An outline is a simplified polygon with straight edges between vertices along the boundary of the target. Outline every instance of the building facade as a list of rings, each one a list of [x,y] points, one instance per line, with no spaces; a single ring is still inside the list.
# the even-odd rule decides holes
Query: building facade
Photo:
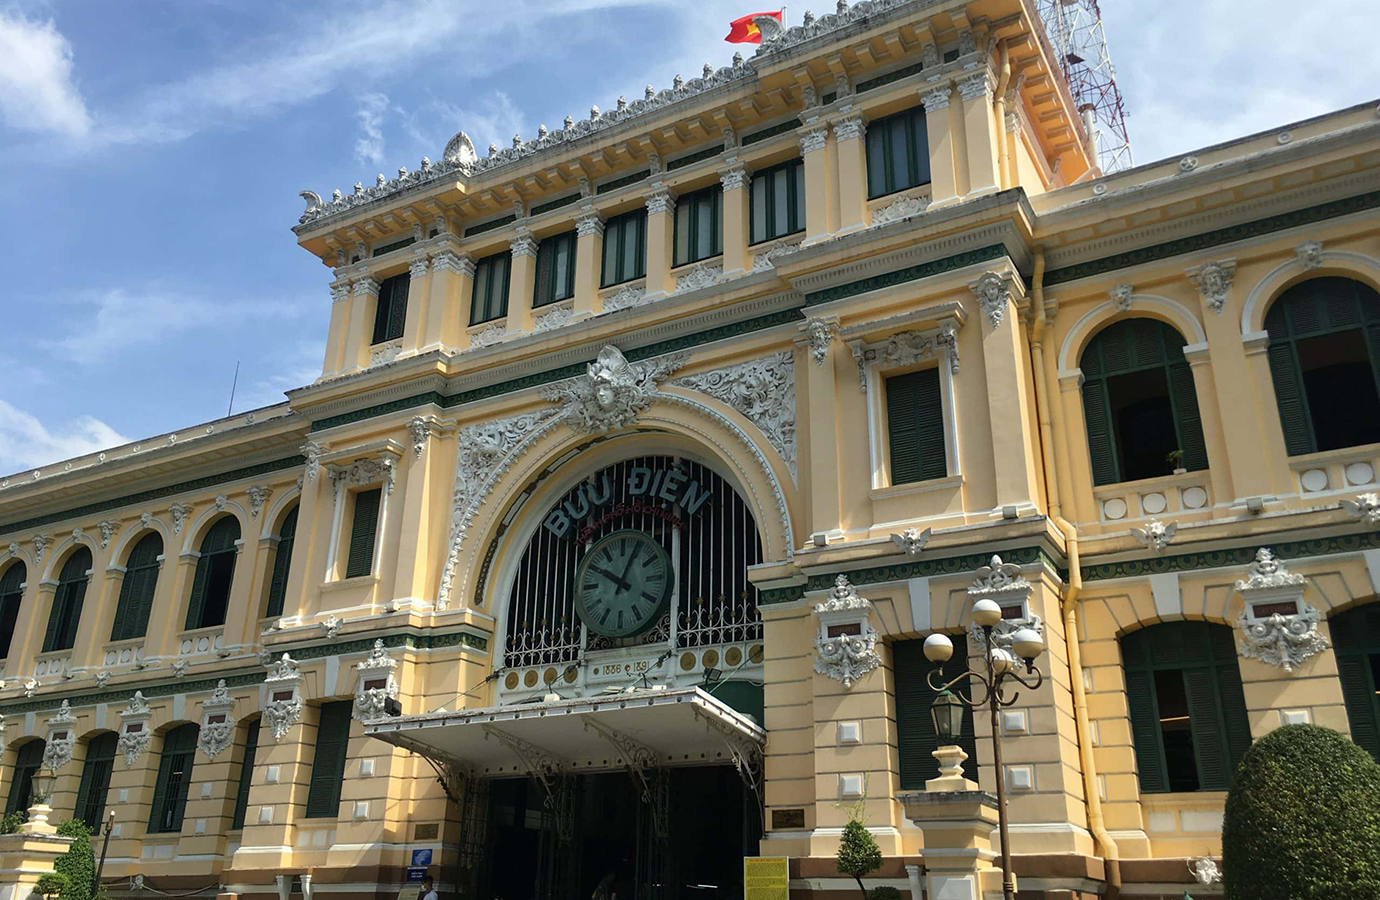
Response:
[[[333,272],[323,376],[281,403],[0,480],[0,791],[10,813],[29,807],[32,772],[52,768],[57,818],[115,819],[105,874],[115,896],[151,889],[284,900],[396,894],[414,850],[430,849],[442,888],[463,897],[584,897],[606,875],[637,897],[740,897],[742,855],[790,856],[796,895],[852,890],[832,862],[847,817],[862,814],[886,858],[876,879],[918,899],[923,837],[895,797],[935,775],[923,638],[944,631],[981,654],[966,612],[981,597],[1003,605],[998,640],[1027,625],[1044,635],[1043,685],[1002,713],[1004,771],[994,772],[985,714],[964,735],[970,775],[989,790],[1005,779],[1021,897],[1179,896],[1192,858],[1216,854],[1230,771],[1253,739],[1287,722],[1324,724],[1380,756],[1380,108],[1371,103],[1106,177],[1031,5],[1023,0],[872,0],[779,32],[766,23],[757,54],[481,156],[461,131],[436,161],[327,200],[308,190],[297,241]]]

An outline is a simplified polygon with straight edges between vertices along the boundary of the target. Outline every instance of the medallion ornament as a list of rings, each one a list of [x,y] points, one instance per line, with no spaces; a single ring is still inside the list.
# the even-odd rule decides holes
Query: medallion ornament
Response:
[[[285,652],[278,661],[270,664],[268,674],[265,678],[269,698],[262,710],[263,720],[268,724],[275,740],[284,737],[293,725],[300,721],[304,705],[300,689],[303,677],[298,663]]]
[[[225,679],[220,679],[210,698],[203,703],[203,722],[199,731],[197,745],[207,757],[213,759],[232,745],[236,720],[230,715],[235,700],[230,696]]]
[[[353,711],[356,719],[366,722],[387,716],[387,701],[396,698],[399,692],[399,687],[395,677],[398,662],[388,654],[381,639],[375,641],[372,650],[364,660],[357,664],[359,679]]]
[[[683,366],[686,358],[684,354],[675,354],[646,362],[630,363],[616,347],[607,344],[599,353],[595,361],[589,365],[585,376],[546,386],[540,392],[542,399],[561,405],[557,420],[577,431],[603,433],[632,424],[651,404],[657,393],[657,385]]]
[[[880,665],[880,657],[875,648],[879,636],[867,619],[872,603],[859,595],[845,574],[839,574],[833,589],[824,601],[815,605],[814,609],[820,623],[815,642],[816,657],[814,667],[815,672],[841,682],[847,690]]]
[[[994,329],[1000,326],[1004,318],[1007,306],[1012,300],[1012,289],[1013,279],[1009,274],[1005,275],[994,272],[988,272],[968,284],[969,289],[976,297],[982,312]]]
[[[900,549],[910,555],[918,555],[932,536],[932,528],[928,527],[922,530],[915,528],[909,528],[898,534],[894,533],[890,535],[891,541]]]
[[[1204,302],[1217,314],[1222,313],[1233,282],[1236,265],[1234,258],[1220,261],[1211,261],[1188,270],[1187,274],[1191,282],[1197,287]]]
[[[1157,553],[1162,553],[1173,539],[1177,530],[1177,522],[1163,523],[1152,519],[1144,528],[1133,527],[1129,530],[1139,543]]]
[[[826,319],[817,317],[807,319],[804,329],[808,343],[811,349],[812,356],[816,364],[822,367],[827,359],[829,347],[836,335],[836,323]]]
[[[148,748],[152,735],[148,725],[153,711],[140,691],[136,691],[125,709],[119,713],[122,721],[121,731],[117,743],[117,748],[122,754],[127,766],[133,766]]]
[[[1319,611],[1304,601],[1307,580],[1305,576],[1293,573],[1266,548],[1260,548],[1251,564],[1247,578],[1236,582],[1236,591],[1242,596],[1244,608],[1235,623],[1242,632],[1237,651],[1243,658],[1253,658],[1270,665],[1281,667],[1290,674],[1305,661],[1328,648],[1330,643],[1316,630],[1321,618]]]

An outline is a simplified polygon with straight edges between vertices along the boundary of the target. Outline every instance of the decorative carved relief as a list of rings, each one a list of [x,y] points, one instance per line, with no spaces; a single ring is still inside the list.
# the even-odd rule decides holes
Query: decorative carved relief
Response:
[[[569,307],[558,307],[535,318],[533,325],[533,334],[551,330],[567,324],[574,316],[573,310]]]
[[[203,721],[198,734],[198,746],[208,758],[214,759],[219,753],[223,752],[233,744],[233,736],[236,720],[230,715],[234,702],[228,691],[225,679],[220,679],[209,700],[203,702]]]
[[[783,243],[775,246],[763,252],[755,254],[753,260],[753,271],[762,271],[774,267],[774,260],[799,252],[800,248],[800,243]]]
[[[247,492],[250,502],[250,508],[251,518],[256,518],[262,512],[264,505],[273,493],[273,488],[265,484],[251,486]]]
[[[691,291],[714,285],[721,279],[723,272],[721,266],[713,266],[700,263],[692,267],[690,271],[682,275],[677,276],[675,291],[679,293]]]
[[[1235,622],[1243,636],[1237,648],[1241,656],[1284,668],[1288,674],[1311,657],[1327,649],[1330,644],[1316,631],[1322,615],[1304,600],[1307,578],[1293,573],[1266,548],[1260,548],[1246,578],[1236,582],[1236,590],[1243,597],[1244,609]]]
[[[331,480],[334,492],[338,495],[342,487],[356,486],[360,487],[378,483],[382,484],[385,494],[391,494],[394,488],[396,472],[396,461],[393,456],[385,454],[378,458],[357,460],[345,466],[327,466],[328,474]]]
[[[929,540],[932,535],[932,528],[928,527],[922,530],[915,528],[909,528],[898,534],[894,533],[889,536],[892,542],[903,551],[910,555],[918,555]]]
[[[823,366],[827,358],[829,347],[835,338],[837,324],[826,319],[817,317],[807,319],[804,328],[814,361],[818,366]]]
[[[172,528],[174,536],[180,535],[189,517],[195,508],[190,504],[184,503],[175,503],[170,506],[170,511],[173,523]]]
[[[318,472],[320,455],[323,451],[322,446],[312,441],[308,441],[301,446],[300,451],[306,460],[305,471],[306,479],[309,483],[314,481]]]
[[[1236,265],[1234,258],[1220,261],[1211,261],[1190,269],[1187,273],[1190,280],[1198,289],[1203,299],[1216,314],[1222,313],[1233,282]]]
[[[53,543],[55,538],[50,534],[36,534],[32,539],[34,546],[36,563],[41,562],[47,550]]]
[[[999,274],[995,272],[987,272],[968,285],[969,289],[977,298],[981,309],[994,329],[1001,325],[1008,303],[1012,300],[1011,292],[1013,280],[1009,274]]]
[[[298,663],[285,652],[278,661],[270,664],[268,674],[265,679],[269,698],[263,707],[262,718],[268,724],[275,740],[284,737],[293,725],[300,721],[304,705],[300,689],[302,677]]]
[[[602,312],[610,312],[642,305],[647,302],[645,288],[631,285],[625,285],[612,295],[602,301]]]
[[[42,765],[49,770],[55,772],[72,760],[76,736],[75,729],[77,720],[71,709],[69,700],[63,699],[55,715],[47,720],[48,728],[48,737],[43,750]]]
[[[423,416],[414,416],[408,422],[407,426],[412,439],[412,446],[415,458],[420,459],[425,450],[430,431],[430,421]]]
[[[871,225],[877,227],[912,217],[924,213],[929,204],[928,198],[913,196],[904,196],[895,200],[887,206],[873,213]]]
[[[376,640],[369,655],[357,665],[359,679],[354,706],[354,717],[365,722],[385,717],[387,700],[396,698],[400,689],[394,676],[399,663],[384,650],[383,640]]]
[[[470,349],[478,349],[495,344],[503,340],[507,333],[505,326],[498,324],[492,324],[479,331],[469,335]]]
[[[117,740],[117,748],[123,755],[126,765],[133,766],[148,748],[152,735],[148,725],[152,715],[151,709],[140,691],[136,691],[124,710],[119,713],[122,723],[120,734]]]
[[[586,375],[541,388],[541,398],[560,405],[557,421],[579,431],[604,432],[631,424],[651,403],[657,392],[657,385],[683,366],[686,358],[683,354],[675,354],[652,361],[630,363],[616,347],[609,345],[603,348],[594,362],[588,366]]]
[[[1112,305],[1117,311],[1130,311],[1132,304],[1132,300],[1134,293],[1134,289],[1131,285],[1125,284],[1119,284],[1109,292],[1109,298]]]
[[[1323,261],[1322,257],[1323,245],[1316,241],[1309,241],[1298,245],[1295,249],[1297,259],[1301,267],[1305,270],[1311,270],[1321,267]]]
[[[840,574],[828,598],[813,608],[821,623],[815,641],[816,658],[814,668],[816,672],[841,682],[849,690],[857,681],[880,665],[880,657],[875,649],[878,635],[867,619],[872,604],[858,594],[846,575]]]
[[[334,641],[338,636],[343,623],[341,619],[334,615],[330,615],[324,620],[320,624],[327,638]]]
[[[104,520],[99,522],[97,526],[101,534],[100,545],[101,549],[106,549],[118,528],[118,524],[110,520]]]
[[[802,156],[815,151],[822,150],[826,146],[829,127],[822,124],[807,129],[799,134],[799,144]]]
[[[1340,504],[1350,516],[1361,520],[1370,525],[1380,524],[1380,494],[1373,492],[1359,494],[1355,500],[1343,499]]]
[[[1141,544],[1157,553],[1163,552],[1175,535],[1177,528],[1177,522],[1163,523],[1153,519],[1143,528],[1134,527],[1130,529],[1132,534]]]
[[[794,375],[794,354],[784,351],[770,356],[707,372],[681,377],[671,383],[703,392],[731,406],[761,430],[789,467],[793,477],[796,473],[796,451],[795,432],[796,398]]]

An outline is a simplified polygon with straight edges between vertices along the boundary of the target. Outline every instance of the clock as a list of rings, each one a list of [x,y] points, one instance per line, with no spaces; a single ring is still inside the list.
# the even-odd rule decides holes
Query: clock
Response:
[[[621,530],[606,535],[589,548],[577,567],[575,605],[582,622],[595,634],[615,638],[629,637],[645,630],[658,620],[668,603],[673,586],[669,553],[651,536],[638,530]]]

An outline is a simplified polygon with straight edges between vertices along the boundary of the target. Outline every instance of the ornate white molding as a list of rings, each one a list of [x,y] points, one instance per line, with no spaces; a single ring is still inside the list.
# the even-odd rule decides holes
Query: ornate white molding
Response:
[[[1312,656],[1328,648],[1328,643],[1317,631],[1321,613],[1304,601],[1307,580],[1305,576],[1293,573],[1266,548],[1259,548],[1246,579],[1236,581],[1236,590],[1243,599],[1243,610],[1236,623],[1243,636],[1237,648],[1241,656],[1284,668],[1288,674]]]
[[[645,198],[645,204],[649,215],[662,214],[660,213],[670,214],[674,212],[676,204],[674,193],[660,183],[656,183]]]
[[[106,549],[118,528],[118,523],[111,520],[101,520],[97,525],[101,535],[100,542],[100,549]]]
[[[35,534],[32,539],[34,545],[35,559],[35,563],[40,563],[45,555],[47,549],[54,543],[55,539],[51,534]]]
[[[236,720],[230,715],[234,702],[228,691],[226,680],[220,679],[210,698],[203,703],[203,721],[199,731],[197,745],[207,757],[213,759],[232,745]]]
[[[539,393],[542,398],[560,406],[556,421],[578,431],[601,433],[631,424],[651,403],[657,392],[657,385],[685,364],[685,354],[674,354],[645,362],[629,363],[619,349],[609,344],[600,351],[596,360],[588,366],[586,375],[544,387]]]
[[[610,312],[642,305],[648,302],[645,288],[631,285],[625,285],[612,295],[602,301],[602,312]]]
[[[380,282],[369,276],[363,276],[352,282],[352,293],[356,296],[368,296],[377,298],[380,286]]]
[[[469,349],[478,349],[493,345],[503,340],[507,333],[506,328],[502,325],[495,323],[469,335]]]
[[[976,297],[981,310],[994,329],[1001,325],[1008,304],[1012,298],[1013,279],[1011,275],[992,272],[986,272],[967,286]]]
[[[1222,313],[1233,282],[1236,266],[1235,258],[1216,261],[1211,261],[1189,269],[1186,273],[1190,281],[1198,290],[1204,301],[1217,315]]]
[[[603,237],[605,233],[605,221],[602,215],[596,210],[580,214],[576,219],[576,227],[577,237],[585,237],[590,236]]]
[[[890,535],[891,541],[900,549],[910,555],[918,555],[931,538],[932,534],[932,528],[928,527],[922,530],[915,528],[906,529],[900,533],[894,533]]]
[[[305,458],[305,474],[307,482],[313,482],[317,475],[319,467],[319,460],[324,448],[319,443],[308,441],[301,446],[300,451]]]
[[[959,80],[958,85],[961,97],[965,102],[976,99],[990,96],[993,92],[995,87],[995,80],[989,69],[984,66],[982,70],[972,75]]]
[[[813,317],[807,319],[803,326],[804,331],[814,360],[817,365],[823,366],[827,358],[829,347],[836,337],[837,323],[828,319],[819,317]]]
[[[835,121],[833,125],[837,142],[862,138],[866,132],[866,124],[862,114],[853,114]]]
[[[751,174],[745,164],[737,163],[720,172],[720,182],[724,191],[744,189],[750,184]]]
[[[392,363],[402,351],[402,342],[400,338],[395,340],[371,346],[370,351],[370,367]]]
[[[361,487],[380,482],[386,494],[391,494],[395,484],[397,458],[392,453],[383,452],[376,458],[369,458],[357,460],[345,466],[327,465],[327,472],[332,484],[334,493],[337,497],[342,487]]]
[[[78,721],[71,710],[69,700],[63,699],[55,715],[47,720],[48,734],[43,751],[42,762],[43,767],[55,772],[71,761],[76,738],[75,727]]]
[[[1343,499],[1340,503],[1350,517],[1359,519],[1369,525],[1380,524],[1380,494],[1373,492],[1359,494],[1355,500]]]
[[[475,261],[465,254],[457,254],[448,250],[435,253],[431,259],[431,263],[433,272],[447,271],[458,275],[465,275],[471,277],[475,274],[476,266]]]
[[[675,292],[679,293],[696,290],[717,284],[722,277],[723,273],[722,266],[716,266],[698,263],[687,272],[676,277]]]
[[[259,485],[254,485],[248,488],[247,492],[250,502],[250,508],[251,518],[257,518],[261,512],[266,502],[273,495],[273,489],[270,485],[264,484]]]
[[[800,243],[795,243],[782,243],[754,255],[753,260],[753,271],[763,271],[774,267],[774,260],[800,252]]]
[[[815,605],[814,610],[819,620],[819,628],[815,641],[815,672],[837,680],[848,690],[863,677],[880,665],[880,656],[874,649],[879,636],[867,619],[872,603],[859,595],[845,574],[836,577],[836,585],[824,601]]]
[[[371,721],[385,716],[387,700],[397,698],[399,687],[395,677],[398,662],[390,656],[384,648],[383,640],[375,640],[371,653],[357,665],[359,679],[353,711],[356,718],[362,721]]]
[[[701,373],[681,377],[669,383],[692,388],[726,403],[763,431],[773,447],[787,464],[793,479],[796,475],[796,402],[794,353],[783,351],[767,357]]]
[[[553,309],[535,318],[533,324],[533,333],[540,333],[558,328],[570,322],[575,315],[571,307],[561,306]]]
[[[412,440],[412,446],[414,457],[420,459],[425,451],[432,423],[428,418],[421,416],[414,416],[408,422],[407,427]]]
[[[867,390],[867,368],[874,365],[889,368],[908,366],[922,360],[934,358],[942,355],[946,355],[951,374],[957,374],[961,365],[957,343],[957,324],[950,320],[944,320],[934,329],[908,331],[895,334],[883,342],[870,344],[859,341],[850,341],[849,347],[858,369],[859,387],[864,394]]]
[[[338,638],[340,630],[344,623],[339,617],[332,614],[320,623],[322,629],[328,639],[333,641]]]
[[[901,196],[887,206],[874,212],[872,216],[871,227],[878,227],[915,216],[925,212],[929,204],[928,198],[913,196]]]
[[[534,259],[537,257],[538,243],[526,229],[519,226],[517,233],[510,243],[510,250],[513,257],[527,256]]]
[[[1109,292],[1109,299],[1114,309],[1124,312],[1131,309],[1135,291],[1133,286],[1126,284],[1119,284]]]
[[[968,598],[974,602],[984,599],[993,600],[999,604],[1008,604],[1014,602],[1024,602],[1032,593],[1032,586],[1023,576],[1018,565],[1003,562],[999,555],[992,555],[990,564],[977,568],[974,581],[967,591]]]
[[[124,710],[119,713],[122,723],[116,747],[122,754],[127,766],[133,766],[148,748],[152,735],[148,725],[152,715],[152,711],[141,691],[136,691]]]
[[[1177,530],[1177,522],[1163,523],[1152,519],[1144,528],[1133,527],[1129,530],[1139,543],[1157,553],[1162,553],[1173,539]]]
[[[949,108],[952,89],[951,84],[945,83],[921,94],[921,102],[927,113],[935,113]]]
[[[284,737],[293,725],[300,721],[304,705],[300,687],[303,678],[298,664],[285,652],[278,661],[271,663],[265,681],[269,700],[263,705],[262,718],[268,724],[275,740]]]
[[[193,505],[186,503],[174,503],[169,507],[172,519],[172,528],[174,536],[180,536],[181,533],[189,517],[194,510]]]
[[[829,128],[826,124],[820,124],[806,129],[800,132],[798,140],[802,156],[821,150],[826,146]]]
[[[410,279],[418,279],[423,278],[428,274],[429,268],[429,261],[424,256],[411,261],[409,268],[409,275]]]
[[[1308,241],[1302,243],[1295,248],[1296,257],[1299,264],[1306,272],[1320,267],[1324,261],[1322,257],[1323,247],[1322,243],[1317,241]]]

